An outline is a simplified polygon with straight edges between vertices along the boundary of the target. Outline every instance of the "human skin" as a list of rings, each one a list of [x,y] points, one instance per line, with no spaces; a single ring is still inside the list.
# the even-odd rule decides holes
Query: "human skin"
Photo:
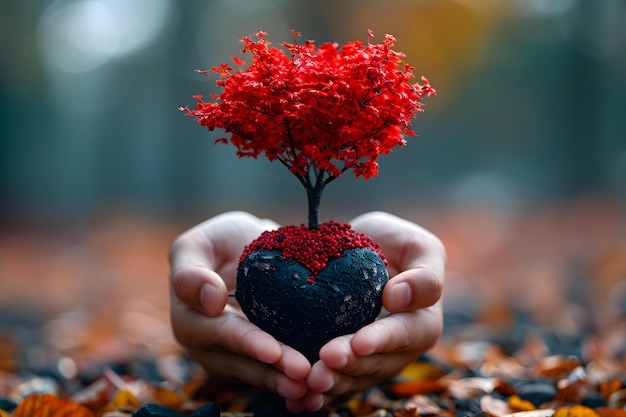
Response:
[[[235,290],[237,264],[244,247],[264,231],[278,227],[274,221],[258,218],[246,212],[226,212],[197,225],[180,235],[171,246],[170,255],[171,318],[174,335],[196,361],[214,378],[238,381],[274,392],[285,399],[286,408],[293,412],[318,410],[333,400],[375,385],[395,375],[436,343],[442,331],[442,312],[440,298],[442,293],[446,258],[444,246],[436,236],[412,222],[384,212],[368,212],[350,221],[354,230],[365,234],[378,243],[388,262],[389,281],[382,294],[384,311],[378,319],[353,334],[337,337],[321,348],[319,361],[311,365],[301,353],[281,343],[248,321],[233,298],[227,295]]]

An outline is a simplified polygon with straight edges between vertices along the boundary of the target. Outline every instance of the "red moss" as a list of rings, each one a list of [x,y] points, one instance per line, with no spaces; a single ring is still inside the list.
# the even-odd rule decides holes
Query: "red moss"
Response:
[[[261,249],[270,250],[280,250],[285,259],[293,259],[310,271],[309,282],[313,282],[318,273],[325,269],[328,262],[331,258],[339,258],[346,249],[369,248],[375,251],[386,265],[386,260],[378,245],[367,236],[353,230],[349,224],[331,221],[320,225],[315,229],[311,229],[303,225],[299,226],[290,225],[281,227],[275,230],[264,232],[244,249],[239,261],[239,264],[251,253]]]

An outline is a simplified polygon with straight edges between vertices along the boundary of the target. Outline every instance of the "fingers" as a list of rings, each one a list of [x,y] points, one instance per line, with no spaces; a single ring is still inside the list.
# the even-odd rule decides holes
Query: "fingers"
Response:
[[[406,360],[399,355],[395,355],[398,359],[390,358],[383,359],[386,363],[391,360],[398,364],[396,373],[384,376],[376,374],[355,376],[339,372],[329,367],[322,362],[317,362],[313,367],[307,379],[307,383],[309,390],[304,398],[299,402],[305,410],[312,411],[316,411],[320,409],[325,405],[340,397],[346,397],[358,392],[362,391],[369,387],[376,385],[401,371],[406,364]]]
[[[322,347],[320,351],[320,359],[331,368],[353,375],[365,375],[381,371],[387,373],[387,369],[379,368],[377,355],[383,355],[407,352],[414,359],[434,345],[440,336],[443,324],[441,307],[437,305],[430,308],[418,310],[414,312],[393,314],[377,320],[361,329],[354,334],[339,337],[332,340]]]
[[[288,400],[297,400],[303,397],[308,389],[303,378],[296,379],[276,370],[273,366],[258,362],[248,357],[221,350],[192,349],[190,352],[191,357],[203,367],[211,370],[211,375],[228,380],[237,380],[252,386],[269,390]]]
[[[272,337],[236,313],[231,306],[227,306],[224,312],[215,318],[208,317],[175,299],[172,308],[172,326],[176,337],[181,344],[185,345],[192,358],[198,362],[210,375],[227,380],[237,380],[256,387],[269,390],[284,398],[288,409],[295,411],[302,411],[297,405],[307,391],[306,378],[311,368],[308,360],[294,349],[280,343]]]
[[[245,355],[261,362],[272,364],[277,362],[280,358],[282,351],[280,344],[272,337],[248,321],[233,313],[223,313],[219,317],[210,319],[201,314],[191,310],[185,305],[180,304],[172,306],[172,323],[176,338],[186,347],[196,349],[202,348],[207,349],[224,349],[240,355]]]
[[[223,310],[228,300],[228,291],[224,282],[218,274],[208,268],[201,266],[189,266],[172,270],[171,277],[171,288],[174,296],[182,302],[193,308],[203,312],[207,315],[213,317],[218,316]]]
[[[245,246],[264,231],[278,226],[275,222],[259,219],[245,212],[229,212],[215,217],[188,230],[175,240],[170,251],[171,272],[170,276],[172,329],[176,338],[190,352],[191,356],[213,376],[230,380],[238,380],[253,386],[270,390],[285,398],[287,409],[294,411],[303,411],[298,401],[308,392],[305,380],[312,366],[305,357],[294,349],[282,344],[243,317],[240,311],[228,303],[228,290],[235,287],[237,262]]]
[[[170,282],[172,295],[189,306],[210,316],[217,316],[223,311],[228,299],[228,290],[223,278],[213,269],[217,261],[212,241],[205,240],[201,228],[197,226],[179,236],[173,243],[170,249],[170,261],[171,265]]]
[[[287,346],[280,344],[272,337],[233,313],[229,314],[227,319],[220,318],[206,318],[196,311],[187,309],[205,321],[214,322],[211,326],[202,326],[195,320],[188,321],[183,325],[174,325],[175,335],[180,342],[187,345],[187,349],[193,359],[197,362],[213,376],[228,380],[236,380],[255,387],[269,390],[283,397],[288,409],[295,412],[302,411],[298,401],[307,393],[306,377],[310,370],[310,364],[302,354]],[[218,335],[210,329],[215,326]]]
[[[274,367],[280,370],[293,379],[304,380],[309,374],[311,367],[310,362],[298,351],[281,343],[282,353],[281,358],[274,365]]]
[[[213,376],[227,380],[236,380],[258,388],[269,390],[285,398],[287,408],[293,411],[302,411],[299,401],[307,391],[306,378],[310,370],[310,363],[302,354],[291,348],[278,342],[271,336],[233,312],[226,312],[216,318],[209,318],[179,302],[172,308],[172,319],[176,337],[187,349],[193,359],[197,362]]]
[[[237,355],[246,356],[256,361],[271,365],[291,377],[297,379],[303,379],[307,376],[310,369],[310,364],[304,355],[289,347],[282,344],[250,322],[229,309],[216,318],[209,318],[179,302],[172,305],[172,326],[177,340],[188,349],[214,351],[222,350],[231,352]]]
[[[381,250],[385,254],[394,273],[422,266],[427,266],[438,274],[444,275],[446,255],[444,246],[439,238],[424,228],[408,220],[383,212],[378,211],[367,213],[357,217],[351,221],[353,229],[368,236],[380,245]]]
[[[393,313],[400,312],[407,312],[432,305],[441,297],[445,271],[446,252],[442,242],[432,233],[412,222],[384,212],[370,212],[356,218],[351,222],[354,229],[369,236],[379,244],[388,261],[388,268],[390,275],[397,274],[393,276],[383,290],[383,304],[387,310]]]
[[[328,395],[335,396],[345,395],[369,386],[375,383],[385,380],[398,374],[412,359],[407,362],[407,356],[414,356],[405,352],[395,352],[388,354],[376,354],[351,360],[349,365],[339,370],[327,365],[324,361],[315,364],[312,369],[307,379],[310,388],[316,391],[322,392]]]
[[[443,275],[439,274],[428,267],[424,266],[420,266],[415,268],[404,271],[393,277],[390,280],[383,290],[382,298],[383,304],[388,311],[393,313],[400,312],[409,312],[418,309],[430,306],[437,302],[441,297],[443,289]]]
[[[173,243],[170,249],[171,274],[170,278],[172,294],[186,304],[210,316],[218,316],[228,301],[228,288],[234,288],[238,258],[246,245],[265,230],[277,227],[275,222],[258,218],[246,212],[227,212],[203,222],[180,235]]]
[[[380,319],[361,329],[357,333],[336,338],[327,343],[320,351],[320,361],[314,364],[307,378],[309,392],[300,402],[305,409],[314,411],[320,402],[324,404],[338,397],[348,395],[384,381],[397,374],[407,365],[433,346],[438,339],[443,325],[440,304],[408,313],[397,313]]]
[[[277,227],[277,223],[264,219],[260,219],[248,213],[242,212],[228,212],[212,218],[191,228],[175,239],[170,250],[170,261],[172,270],[190,266],[201,266],[216,272],[226,281],[227,286],[234,285],[237,264],[244,247],[266,230]]]
[[[286,398],[286,407],[293,412],[307,410],[316,411],[331,400],[374,385],[396,374],[435,343],[441,332],[441,309],[438,301],[441,296],[445,266],[445,250],[441,241],[428,231],[411,222],[383,212],[368,213],[353,220],[353,229],[369,236],[379,244],[388,261],[388,269],[392,277],[383,290],[383,304],[391,314],[363,328],[354,334],[333,339],[322,348],[319,361],[312,367],[302,354],[281,343],[248,321],[228,303],[228,289],[235,286],[237,261],[245,245],[265,230],[277,227],[275,223],[259,219],[247,213],[231,212],[216,217],[185,232],[173,243],[170,254],[172,272],[170,277],[172,297],[171,316],[175,336],[212,375],[239,380],[260,388],[266,388]]]
[[[381,353],[386,353],[399,351],[418,352],[415,358],[435,344],[441,333],[443,325],[442,312],[439,304],[434,306],[408,313],[396,313],[375,321],[359,330],[350,341],[351,350],[358,356],[366,356]],[[350,369],[351,363],[347,363],[343,369]],[[352,355],[347,358],[353,359]]]

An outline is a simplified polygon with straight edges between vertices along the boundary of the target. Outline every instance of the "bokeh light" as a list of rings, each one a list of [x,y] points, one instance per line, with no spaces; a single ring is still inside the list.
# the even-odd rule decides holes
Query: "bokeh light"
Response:
[[[170,12],[170,0],[114,0],[108,1],[94,0],[78,1],[58,0],[51,3],[43,13],[38,30],[38,41],[43,62],[50,71],[58,71],[70,73],[78,73],[94,70],[116,58],[122,58],[150,45],[163,29]]]
[[[448,247],[450,267],[448,297],[486,309],[503,299],[533,310],[555,291],[574,297],[578,308],[598,305],[624,276],[626,163],[626,4],[621,0],[360,0],[226,0],[183,2],[167,0],[50,0],[0,3],[0,212],[0,308],[38,305],[44,292],[49,311],[66,313],[59,317],[88,332],[90,323],[75,318],[95,313],[86,307],[116,308],[125,314],[127,327],[138,328],[151,317],[167,316],[167,248],[175,235],[193,224],[227,210],[244,210],[285,223],[301,224],[306,216],[306,192],[281,165],[263,160],[237,159],[233,147],[212,144],[220,134],[205,131],[177,109],[193,103],[192,95],[218,92],[212,80],[195,73],[241,54],[240,38],[263,29],[275,45],[292,40],[290,28],[317,42],[365,40],[370,28],[379,42],[389,32],[418,75],[425,75],[440,94],[427,100],[413,128],[420,136],[408,138],[408,146],[380,159],[380,176],[367,182],[343,177],[325,189],[320,217],[342,221],[369,210],[386,210],[419,222],[440,235]],[[533,282],[532,297],[517,299],[525,280]],[[73,374],[72,363],[64,360],[58,364],[63,373]],[[555,316],[578,317],[567,308]],[[596,312],[591,320],[602,322],[604,313]],[[53,321],[52,326],[60,335],[65,330]],[[537,313],[548,317],[556,306]],[[546,291],[544,280],[557,286]]]

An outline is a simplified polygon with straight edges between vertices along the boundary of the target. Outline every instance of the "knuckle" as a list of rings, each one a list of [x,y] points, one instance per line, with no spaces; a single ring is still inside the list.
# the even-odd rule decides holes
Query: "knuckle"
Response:
[[[443,289],[443,277],[438,273],[429,269],[426,276],[424,288],[429,298],[435,303],[442,295]]]
[[[177,342],[184,346],[191,347],[194,343],[194,338],[190,335],[188,330],[184,323],[175,316],[177,315],[172,315],[171,319],[172,323],[172,332],[173,336]]]
[[[187,272],[183,268],[173,269],[170,276],[171,286],[174,293],[176,295],[180,298],[180,296],[183,292],[189,281],[189,276]]]
[[[180,234],[182,235],[177,236],[172,242],[169,248],[169,252],[168,252],[170,264],[172,264],[174,258],[176,254],[180,252],[181,248],[183,245],[183,239],[184,234]]]

